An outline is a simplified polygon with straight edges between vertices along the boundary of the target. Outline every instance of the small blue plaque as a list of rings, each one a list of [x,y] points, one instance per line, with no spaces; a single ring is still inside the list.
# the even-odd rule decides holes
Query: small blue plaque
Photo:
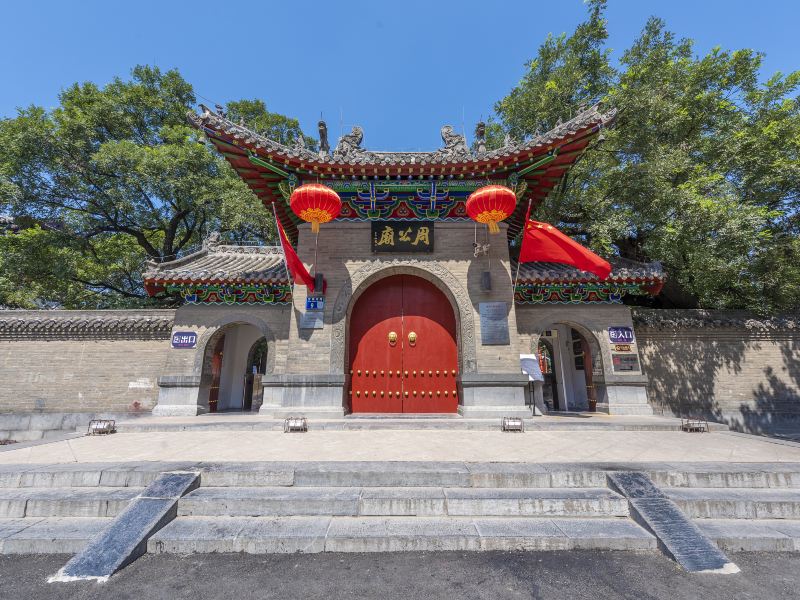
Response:
[[[608,328],[609,338],[610,342],[616,344],[630,344],[635,343],[634,331],[629,327],[614,326]]]
[[[309,296],[306,300],[306,311],[317,310],[323,310],[324,308],[325,299],[324,296]]]
[[[173,333],[171,341],[173,348],[184,349],[191,349],[196,347],[197,341],[197,332],[185,331],[183,332],[177,332]]]

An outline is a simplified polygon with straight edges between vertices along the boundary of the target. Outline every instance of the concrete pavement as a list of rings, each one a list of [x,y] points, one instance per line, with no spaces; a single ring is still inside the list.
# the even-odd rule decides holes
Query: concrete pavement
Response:
[[[727,432],[692,434],[675,431],[623,431],[579,430],[530,431],[520,434],[495,431],[388,430],[346,431],[313,431],[303,434],[288,434],[272,431],[212,431],[194,430],[174,432],[120,433],[107,436],[82,437],[0,452],[0,464],[35,464],[77,462],[188,461],[242,462],[247,461],[461,461],[552,462],[582,463],[589,462],[800,462],[800,443]]]
[[[522,599],[572,600],[591,598],[610,600],[645,598],[656,600],[712,600],[747,599],[794,600],[800,587],[800,554],[739,553],[731,556],[743,572],[728,576],[687,573],[658,552],[571,551],[561,552],[419,552],[368,554],[300,554],[276,555],[218,554],[184,556],[176,555],[145,555],[106,583],[82,582],[48,584],[45,580],[69,558],[63,555],[29,556],[0,556],[0,597],[12,599],[67,600],[148,598],[152,600],[242,598],[276,599],[299,598],[327,600],[342,598],[380,598],[384,600],[477,599],[517,600]]]

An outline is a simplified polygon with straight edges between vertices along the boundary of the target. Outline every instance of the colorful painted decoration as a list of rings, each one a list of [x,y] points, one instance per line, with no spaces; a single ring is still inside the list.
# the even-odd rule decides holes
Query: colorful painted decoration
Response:
[[[470,195],[466,204],[467,215],[476,222],[487,224],[491,234],[499,233],[498,223],[509,217],[514,211],[517,201],[516,194],[507,187],[499,185],[488,185],[477,190]]]
[[[291,303],[292,297],[292,286],[277,283],[263,284],[236,284],[197,284],[193,285],[169,284],[165,287],[165,291],[170,294],[175,294],[188,304],[225,304],[229,305],[246,304],[283,305]]]
[[[321,184],[311,183],[295,188],[290,197],[290,207],[295,214],[303,220],[311,223],[313,232],[318,234],[320,223],[326,223],[337,217],[341,211],[342,203],[338,194],[331,188]]]
[[[514,297],[516,304],[575,304],[592,303],[621,304],[623,296],[630,295],[648,295],[647,286],[639,283],[618,283],[599,282],[594,283],[532,284],[517,284]]]

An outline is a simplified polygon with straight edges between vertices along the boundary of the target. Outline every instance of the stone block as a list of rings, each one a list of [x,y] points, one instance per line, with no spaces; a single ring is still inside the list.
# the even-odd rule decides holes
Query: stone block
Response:
[[[470,488],[460,489],[444,489],[447,502],[447,508],[449,516],[505,516],[509,517],[560,516],[586,517],[597,516],[628,516],[627,500],[608,490],[598,489],[553,488],[532,488],[500,489]]]
[[[339,517],[332,519],[324,550],[334,552],[361,552],[471,550],[480,550],[480,537],[472,519],[460,519],[425,517]]]
[[[281,465],[273,463],[244,463],[240,464],[220,463],[200,463],[197,467],[201,472],[201,486],[222,487],[290,486],[294,484],[294,469],[292,465]]]
[[[444,491],[440,488],[435,488],[414,487],[412,488],[366,488],[361,491],[358,513],[361,516],[445,516],[447,512]]]
[[[466,465],[470,473],[470,486],[475,487],[498,488],[518,488],[551,487],[551,475],[544,466],[531,463],[467,463]]]
[[[325,537],[331,521],[330,517],[237,517],[221,518],[183,517],[172,522],[152,537],[147,544],[150,553],[238,552],[266,553],[322,552],[325,548]]]
[[[298,463],[295,469],[295,486],[379,487],[440,487],[451,486],[464,487],[469,485],[470,475],[465,463],[453,462],[383,462],[378,463],[362,462],[338,462],[332,463],[318,462]]]
[[[788,489],[717,488],[665,488],[667,494],[690,518],[733,519],[800,519],[800,490]]]
[[[46,488],[42,489],[34,488],[21,488],[15,491],[24,493],[27,498],[25,516],[30,517],[109,517],[117,515],[125,509],[133,498],[142,490],[134,488],[97,488]]]
[[[178,514],[184,516],[258,516],[357,515],[360,490],[356,488],[303,488],[287,487],[221,488],[203,487],[182,498],[178,507]]]
[[[550,519],[538,518],[475,518],[474,523],[480,537],[480,550],[509,551],[548,551],[567,550],[571,548],[570,540]]]
[[[85,547],[89,540],[105,528],[112,519],[104,518],[48,518],[38,520],[0,542],[0,551],[4,554],[62,554],[79,552]],[[29,522],[33,520],[29,518],[24,520]]]
[[[552,522],[571,540],[571,548],[576,549],[634,550],[652,550],[657,548],[657,540],[652,534],[636,524],[626,519],[556,519]]]
[[[771,525],[772,521],[744,521],[737,519],[700,519],[694,522],[699,528],[723,550],[730,552],[790,552],[795,551],[795,540],[790,536],[780,531],[778,527]]]

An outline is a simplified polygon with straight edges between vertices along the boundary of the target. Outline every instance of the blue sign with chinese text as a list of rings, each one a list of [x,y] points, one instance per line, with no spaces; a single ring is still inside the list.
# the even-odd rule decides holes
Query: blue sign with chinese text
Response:
[[[324,296],[309,296],[306,300],[306,310],[324,310]]]
[[[633,329],[629,327],[609,327],[608,330],[610,342],[615,344],[622,343],[630,344],[635,343],[635,339]]]
[[[197,336],[196,332],[173,332],[171,343],[173,348],[188,349],[195,348],[197,343]]]

